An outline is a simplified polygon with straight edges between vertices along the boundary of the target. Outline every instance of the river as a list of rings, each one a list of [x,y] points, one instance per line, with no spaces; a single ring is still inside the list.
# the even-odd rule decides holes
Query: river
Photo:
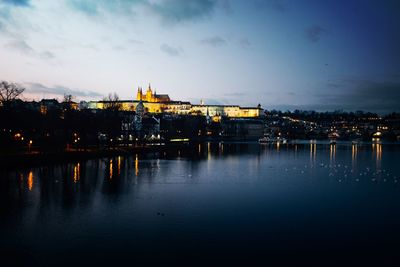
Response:
[[[400,264],[400,145],[339,143],[335,145],[303,142],[299,144],[261,146],[255,143],[204,143],[187,150],[174,150],[169,152],[96,159],[12,170],[0,172],[0,219],[0,253],[3,264],[22,266],[101,265],[174,266],[179,265],[218,266],[315,265],[319,266],[340,265],[362,266],[366,264],[393,266]]]

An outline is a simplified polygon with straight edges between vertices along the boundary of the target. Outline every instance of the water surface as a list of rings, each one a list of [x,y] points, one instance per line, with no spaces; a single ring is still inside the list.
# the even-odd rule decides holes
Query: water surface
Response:
[[[0,246],[3,263],[18,265],[133,265],[144,266],[197,265],[204,266],[217,265],[264,266],[269,264],[285,266],[290,265],[342,265],[363,266],[367,264],[399,266],[400,252],[400,147],[395,145],[369,144],[358,145],[346,144],[310,144],[263,146],[256,144],[242,144],[213,143],[196,146],[190,150],[176,150],[167,153],[106,158],[1,172],[0,189],[1,203]]]

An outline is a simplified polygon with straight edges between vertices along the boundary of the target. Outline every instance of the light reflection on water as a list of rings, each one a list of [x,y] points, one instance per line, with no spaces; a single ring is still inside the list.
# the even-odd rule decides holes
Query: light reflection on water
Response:
[[[31,191],[32,191],[33,187],[33,171],[30,171],[28,175],[27,182],[28,190]]]
[[[81,184],[81,175],[96,180],[102,180],[102,173],[110,180],[117,178],[130,179],[131,175],[143,177],[142,183],[154,182],[153,178],[160,179],[158,172],[168,176],[168,171],[173,176],[177,173],[187,171],[180,169],[185,165],[198,165],[200,169],[204,162],[207,166],[206,170],[210,173],[214,172],[226,177],[225,181],[229,181],[229,168],[234,166],[235,171],[243,161],[249,161],[249,167],[245,170],[254,175],[261,175],[267,165],[276,170],[275,176],[286,175],[283,171],[294,170],[298,171],[297,175],[304,174],[314,174],[310,170],[319,169],[318,175],[320,179],[331,176],[335,176],[338,182],[343,177],[358,177],[355,181],[359,181],[360,176],[366,176],[372,181],[376,181],[384,172],[388,180],[397,183],[398,167],[394,163],[395,158],[400,154],[396,147],[392,148],[388,147],[389,151],[386,161],[387,169],[382,167],[382,158],[383,144],[371,144],[372,157],[368,157],[368,145],[361,146],[356,144],[339,146],[339,156],[337,160],[338,145],[334,144],[326,145],[319,145],[312,143],[308,144],[309,161],[305,160],[305,155],[307,151],[307,145],[296,144],[292,146],[281,145],[261,146],[254,144],[243,144],[239,145],[222,143],[207,143],[206,145],[198,144],[197,155],[179,150],[165,155],[154,154],[145,156],[136,154],[132,157],[120,156],[113,158],[87,161],[53,166],[48,166],[6,173],[8,179],[14,175],[16,175],[19,189],[25,186],[28,192],[43,189],[40,183],[52,181],[63,181],[68,184],[68,175],[74,184]],[[362,162],[358,163],[359,153],[362,153]],[[351,159],[347,159],[349,148],[351,152]],[[175,180],[186,175],[168,178]],[[324,168],[329,167],[327,173],[323,172]],[[46,181],[41,181],[41,177],[46,177]],[[81,174],[83,164],[85,173]],[[284,154],[279,154],[284,147]],[[227,164],[223,168],[220,163]],[[189,173],[191,177],[197,173]],[[50,177],[56,173],[56,177]],[[224,146],[229,148],[224,150]],[[282,170],[278,169],[283,166]],[[185,182],[184,178],[181,182]]]
[[[77,183],[80,179],[80,163],[78,163],[80,162],[76,163],[74,167],[73,178],[74,183]]]
[[[38,254],[36,261],[49,256],[43,251],[52,251],[50,263],[58,262],[58,257],[62,257],[62,251],[76,246],[94,255],[107,249],[110,255],[116,255],[125,261],[127,255],[135,255],[139,261],[153,253],[163,256],[173,262],[168,256],[180,251],[186,255],[192,255],[196,251],[202,251],[205,260],[213,255],[213,249],[226,253],[256,257],[267,251],[282,253],[283,249],[297,252],[299,243],[305,249],[319,250],[325,246],[332,246],[333,250],[349,246],[356,246],[366,251],[378,241],[389,251],[393,248],[391,241],[400,239],[400,235],[393,232],[393,227],[400,224],[400,216],[397,211],[400,206],[400,189],[397,185],[400,173],[398,162],[400,147],[380,144],[305,144],[261,146],[254,144],[207,143],[197,145],[190,151],[183,149],[160,154],[122,156],[5,172],[1,176],[1,235],[0,247],[10,255],[25,256],[31,250]],[[51,246],[56,241],[60,244],[58,248]],[[362,235],[369,237],[369,241],[363,240]],[[304,243],[304,234],[309,242]],[[81,252],[77,256],[86,258]],[[100,241],[106,237],[106,244]]]

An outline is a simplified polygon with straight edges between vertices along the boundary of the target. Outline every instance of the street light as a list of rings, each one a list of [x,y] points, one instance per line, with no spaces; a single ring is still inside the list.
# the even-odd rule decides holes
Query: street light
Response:
[[[31,146],[33,142],[32,140],[29,140],[28,147],[29,154],[31,151]]]

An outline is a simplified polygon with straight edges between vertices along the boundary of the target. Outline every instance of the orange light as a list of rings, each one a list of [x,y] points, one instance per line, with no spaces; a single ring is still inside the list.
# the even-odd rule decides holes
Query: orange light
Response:
[[[28,175],[28,181],[27,179],[28,185],[28,190],[31,191],[32,191],[33,185],[33,173],[31,170]]]
[[[113,174],[113,161],[111,158],[109,165],[109,178],[111,181]]]

